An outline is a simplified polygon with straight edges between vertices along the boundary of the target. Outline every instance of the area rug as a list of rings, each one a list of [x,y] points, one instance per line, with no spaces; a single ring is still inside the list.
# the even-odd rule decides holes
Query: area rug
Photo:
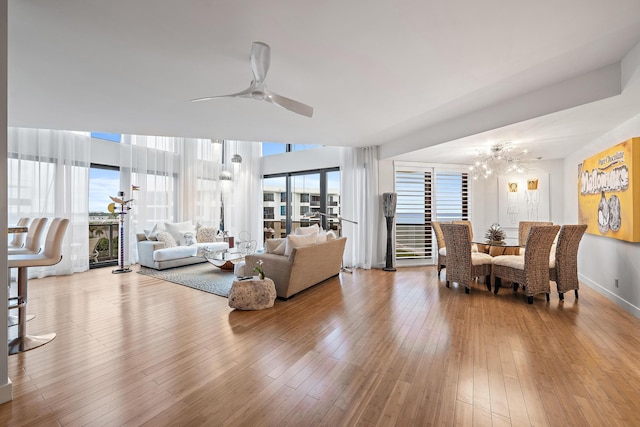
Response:
[[[233,272],[221,270],[207,262],[204,263],[168,269],[159,271],[151,268],[141,267],[137,272],[141,274],[160,279],[224,297],[228,297],[229,291],[235,278]]]

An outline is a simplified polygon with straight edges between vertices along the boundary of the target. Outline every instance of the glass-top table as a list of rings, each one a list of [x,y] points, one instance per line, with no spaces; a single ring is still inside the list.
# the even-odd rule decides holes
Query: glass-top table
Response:
[[[508,238],[500,242],[496,241],[491,241],[483,240],[473,241],[473,243],[477,245],[479,252],[487,253],[492,256],[507,255],[520,255],[520,247],[518,239]]]
[[[240,262],[244,261],[245,258],[241,251],[232,249],[220,250],[211,250],[203,249],[203,256],[208,262],[217,267],[224,270],[233,270],[236,264]]]

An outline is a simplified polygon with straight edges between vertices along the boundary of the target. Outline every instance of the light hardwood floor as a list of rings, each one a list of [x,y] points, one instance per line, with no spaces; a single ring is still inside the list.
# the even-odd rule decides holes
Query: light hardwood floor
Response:
[[[435,267],[402,268],[395,272],[355,270],[330,280],[268,310],[242,312],[229,309],[225,298],[133,273],[114,275],[109,268],[69,276],[30,280],[29,312],[37,315],[28,325],[28,333],[57,331],[57,339],[41,348],[9,357],[9,375],[14,384],[14,400],[0,406],[0,425],[74,426],[81,425],[215,426],[220,425],[386,425],[569,426],[640,425],[640,321],[583,285],[578,303],[570,292],[562,304],[554,294],[549,304],[539,295],[533,305],[526,304],[526,296],[503,288],[497,296],[478,283],[467,296],[456,284],[449,290],[437,277]]]

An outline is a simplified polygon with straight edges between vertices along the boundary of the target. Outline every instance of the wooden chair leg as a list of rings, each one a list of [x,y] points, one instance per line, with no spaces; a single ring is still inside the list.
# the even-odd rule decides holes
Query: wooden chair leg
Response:
[[[533,304],[533,296],[528,296],[528,300],[527,298],[528,304]]]
[[[486,284],[488,291],[491,291],[491,284],[490,277],[491,279],[490,275],[487,275],[485,278]]]
[[[501,285],[501,280],[499,277],[495,277],[494,280],[494,294],[498,294],[499,289]]]
[[[470,293],[470,289],[469,287],[465,287],[465,294],[469,294]]]
[[[446,287],[449,288],[450,287],[449,282],[447,279],[446,283]]]
[[[559,298],[562,302],[564,299],[564,295],[563,293],[559,293]]]
[[[546,301],[549,302],[550,300],[550,294],[548,293],[546,293]]]
[[[576,289],[574,290],[575,294],[575,298],[578,299],[578,289]]]

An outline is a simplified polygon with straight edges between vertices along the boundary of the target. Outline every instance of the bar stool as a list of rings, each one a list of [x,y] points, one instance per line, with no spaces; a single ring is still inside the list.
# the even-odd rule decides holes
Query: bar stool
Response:
[[[25,237],[25,233],[13,233],[12,239],[8,243],[8,248],[22,248],[24,245]],[[29,222],[30,218],[26,217],[22,217],[17,221],[16,226],[21,227],[27,226]]]
[[[18,336],[9,342],[8,347],[9,354],[14,354],[20,352],[27,351],[45,344],[54,339],[56,335],[55,333],[50,333],[38,336],[26,334],[26,318],[28,267],[45,266],[50,266],[59,263],[62,258],[62,242],[70,220],[63,218],[55,218],[51,223],[46,238],[43,252],[34,254],[23,254],[9,255],[8,260],[8,267],[13,268],[18,268],[18,293],[17,304],[8,308],[11,309],[18,308],[19,311],[18,316],[19,321],[18,326]]]
[[[24,244],[20,247],[16,247],[8,246],[8,255],[27,254],[33,254],[41,252],[41,244],[48,218],[44,217],[42,218],[34,218],[29,227]],[[18,324],[18,320],[16,316],[10,315],[8,317],[8,326],[10,327]],[[31,320],[36,316],[32,315],[29,315],[26,320]],[[10,275],[10,269],[9,271],[9,278],[8,283],[11,284]],[[17,298],[9,298],[9,300],[13,300]]]
[[[34,218],[29,226],[29,228],[25,240],[25,244],[21,247],[8,247],[8,255],[25,254],[31,254],[40,252],[41,248],[41,243],[45,228],[49,218]]]

